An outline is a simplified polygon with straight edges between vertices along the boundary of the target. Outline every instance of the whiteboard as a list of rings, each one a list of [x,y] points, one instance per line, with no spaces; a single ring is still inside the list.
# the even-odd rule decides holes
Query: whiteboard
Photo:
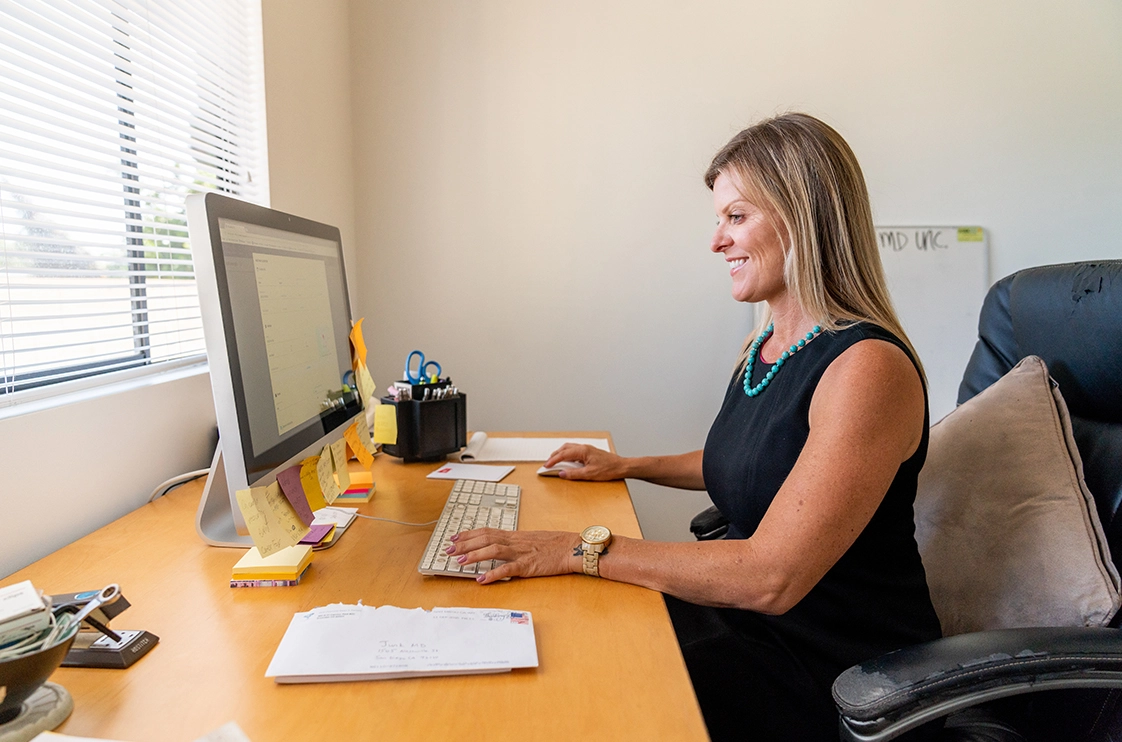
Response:
[[[876,232],[889,290],[903,326],[921,358],[928,378],[931,421],[936,422],[955,408],[960,381],[977,339],[978,318],[985,295],[990,285],[988,277],[988,237],[982,227],[906,227],[878,226]]]

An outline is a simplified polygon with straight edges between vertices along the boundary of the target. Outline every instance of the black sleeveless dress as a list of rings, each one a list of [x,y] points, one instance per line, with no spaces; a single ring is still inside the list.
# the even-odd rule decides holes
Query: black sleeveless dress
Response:
[[[927,454],[929,421],[925,410],[923,437],[917,450],[899,469],[878,509],[855,542],[806,597],[784,615],[770,616],[748,611],[703,608],[667,598],[709,730],[714,739],[837,739],[837,720],[829,690],[834,678],[844,669],[885,652],[939,637],[940,633],[914,536],[913,508],[918,475]],[[788,360],[761,394],[750,398],[743,392],[743,371],[731,381],[704,448],[703,475],[710,498],[730,521],[729,539],[750,538],[800,455],[808,437],[810,401],[825,370],[842,352],[863,339],[891,341],[911,356],[901,340],[875,325],[859,324],[818,336]],[[756,385],[771,367],[757,359],[751,384]]]

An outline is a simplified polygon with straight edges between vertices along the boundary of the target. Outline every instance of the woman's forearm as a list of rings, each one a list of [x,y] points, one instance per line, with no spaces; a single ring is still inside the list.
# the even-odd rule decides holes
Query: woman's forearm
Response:
[[[656,484],[690,490],[704,490],[705,486],[702,471],[702,451],[698,450],[680,455],[637,457],[625,459],[625,477],[640,479]]]

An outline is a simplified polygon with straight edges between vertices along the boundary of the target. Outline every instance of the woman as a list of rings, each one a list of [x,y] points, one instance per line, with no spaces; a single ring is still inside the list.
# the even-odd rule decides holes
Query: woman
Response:
[[[831,127],[808,115],[788,113],[738,133],[715,157],[704,180],[713,192],[718,221],[711,248],[728,263],[735,300],[766,303],[765,319],[747,343],[703,450],[667,457],[624,458],[589,447],[565,445],[546,464],[572,460],[584,466],[561,473],[565,478],[602,480],[632,477],[686,489],[705,489],[731,523],[727,540],[697,543],[658,543],[616,537],[598,557],[584,556],[596,548],[576,533],[476,531],[461,533],[449,551],[465,564],[493,557],[507,562],[479,577],[480,582],[585,571],[590,560],[601,576],[663,591],[709,731],[714,739],[837,740],[837,718],[829,691],[833,680],[846,667],[889,650],[939,637],[939,630],[914,538],[912,507],[927,446],[927,399],[921,366],[894,313],[885,287],[863,175],[848,145]]]

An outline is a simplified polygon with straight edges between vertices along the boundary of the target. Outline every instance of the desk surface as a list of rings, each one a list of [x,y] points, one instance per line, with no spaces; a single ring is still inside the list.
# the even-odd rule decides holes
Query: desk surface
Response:
[[[60,668],[51,678],[71,692],[76,710],[57,732],[137,742],[188,742],[234,719],[253,742],[328,739],[444,739],[460,731],[472,740],[705,740],[705,728],[660,594],[637,587],[575,575],[478,586],[473,580],[420,576],[415,569],[431,529],[357,519],[336,546],[318,553],[300,586],[281,588],[230,589],[230,570],[243,551],[205,546],[194,531],[194,515],[202,488],[201,480],[182,487],[1,581],[5,585],[26,579],[50,594],[86,590],[117,581],[133,606],[114,621],[114,629],[145,629],[160,637],[159,645],[127,671]],[[496,607],[532,611],[541,666],[504,674],[325,684],[277,685],[263,674],[294,613],[335,602],[356,603],[371,605]],[[520,528],[575,531],[598,522],[627,537],[641,535],[624,483],[577,483],[534,475],[539,464],[521,464],[503,481],[523,486]],[[376,496],[358,512],[412,522],[437,518],[452,483],[424,478],[435,464],[406,464],[384,455],[375,460]],[[583,671],[586,659],[608,669],[599,678]]]

